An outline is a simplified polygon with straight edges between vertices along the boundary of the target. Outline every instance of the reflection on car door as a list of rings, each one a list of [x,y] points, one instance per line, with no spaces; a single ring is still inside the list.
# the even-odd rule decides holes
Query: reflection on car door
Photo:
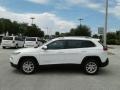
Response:
[[[43,50],[40,55],[40,60],[41,58],[40,62],[41,60],[41,64],[60,64],[65,63],[65,56],[64,58],[65,52],[64,54],[65,48],[65,41],[61,40],[57,40],[59,41],[55,41],[47,45],[48,49],[47,50]]]

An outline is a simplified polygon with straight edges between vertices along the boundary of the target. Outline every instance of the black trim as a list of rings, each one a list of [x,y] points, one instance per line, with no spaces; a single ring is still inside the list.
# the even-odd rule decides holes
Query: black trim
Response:
[[[10,61],[10,65],[15,68],[18,68],[18,65],[14,64],[11,62]]]
[[[102,62],[100,66],[103,67],[107,66],[109,63],[109,59],[107,57],[107,59],[103,64]]]

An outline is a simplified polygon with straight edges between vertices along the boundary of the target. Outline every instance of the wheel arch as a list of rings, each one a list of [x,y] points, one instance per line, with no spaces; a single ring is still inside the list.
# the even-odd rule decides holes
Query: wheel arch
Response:
[[[91,59],[92,61],[92,59],[96,61],[100,67],[102,62],[101,61],[101,60],[99,56],[87,56],[83,58],[81,65],[84,65],[85,62]]]
[[[18,66],[19,68],[21,63],[21,62],[27,58],[33,59],[38,66],[39,64],[36,57],[32,56],[23,56],[19,59]]]

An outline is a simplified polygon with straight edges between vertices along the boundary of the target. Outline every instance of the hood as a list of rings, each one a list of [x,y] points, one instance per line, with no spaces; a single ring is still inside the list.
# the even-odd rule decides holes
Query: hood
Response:
[[[27,52],[35,52],[39,49],[37,48],[22,48],[24,49],[19,49],[14,52],[22,52],[20,53]]]

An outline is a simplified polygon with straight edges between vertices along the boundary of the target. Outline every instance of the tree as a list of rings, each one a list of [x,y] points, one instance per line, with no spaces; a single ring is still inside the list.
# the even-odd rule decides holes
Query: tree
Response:
[[[95,34],[91,37],[95,38],[99,38],[100,37],[96,34]]]
[[[34,23],[32,26],[28,26],[26,31],[25,32],[25,36],[34,37],[43,37],[44,36],[44,32],[40,30],[42,29],[38,28]]]
[[[34,24],[31,26],[30,26],[26,23],[18,23],[17,21],[13,21],[12,23],[12,21],[8,19],[0,18],[0,34],[2,34],[8,32],[10,36],[11,35],[13,34],[14,35],[31,36],[34,37],[32,36],[37,37],[44,37],[44,32]]]
[[[55,36],[59,37],[60,35],[60,33],[59,32],[55,32]]]
[[[108,41],[110,39],[116,39],[117,37],[116,38],[116,33],[114,32],[111,32],[107,33],[107,37]]]
[[[73,36],[91,36],[91,33],[90,28],[85,25],[80,25],[78,26],[76,27],[78,28],[72,29],[70,31],[70,35]]]
[[[11,33],[9,32],[13,29],[11,29],[12,23],[9,19],[0,18],[0,33],[2,34],[3,33],[7,33],[5,32]]]
[[[120,40],[120,31],[116,31],[117,39]]]

